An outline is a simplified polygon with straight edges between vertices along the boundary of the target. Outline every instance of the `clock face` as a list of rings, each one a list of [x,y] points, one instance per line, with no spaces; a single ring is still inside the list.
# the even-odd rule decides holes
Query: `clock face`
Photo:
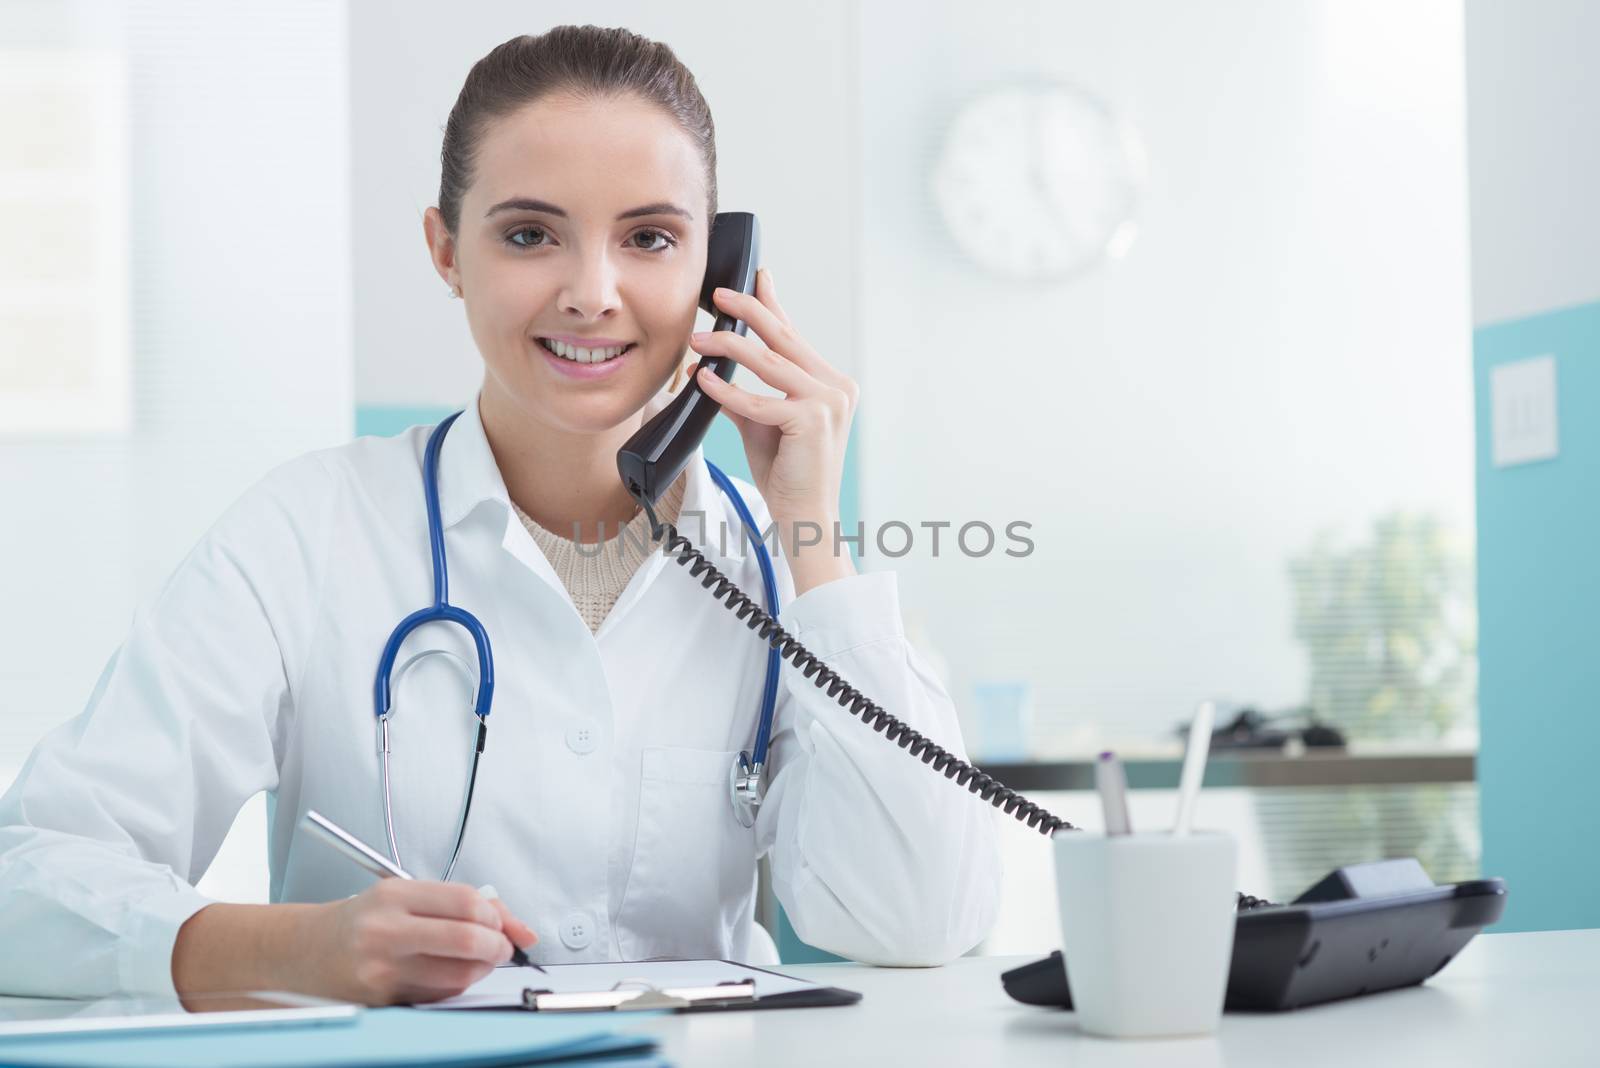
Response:
[[[963,252],[984,269],[1008,279],[1059,280],[1080,272],[1105,258],[1123,255],[1136,235],[1134,212],[1143,178],[1143,155],[1131,129],[1117,119],[1104,104],[1082,90],[1063,84],[1009,86],[977,97],[959,112],[948,132],[933,175],[933,194],[951,235]]]

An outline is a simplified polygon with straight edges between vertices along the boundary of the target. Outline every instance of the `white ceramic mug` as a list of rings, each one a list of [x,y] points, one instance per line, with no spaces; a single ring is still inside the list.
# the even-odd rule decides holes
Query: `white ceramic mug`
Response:
[[[1218,832],[1198,832],[1178,837],[1167,832],[1109,836],[1079,831],[1060,831],[1053,838],[1064,955],[1071,996],[1082,1030],[1096,1035],[1127,1038],[1205,1034],[1215,1032],[1220,1019],[1231,958],[1235,919],[1236,849],[1232,836]]]

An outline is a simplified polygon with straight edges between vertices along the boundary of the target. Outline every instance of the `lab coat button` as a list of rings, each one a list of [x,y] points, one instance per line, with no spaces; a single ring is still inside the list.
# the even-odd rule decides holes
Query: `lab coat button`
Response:
[[[580,950],[588,946],[593,938],[592,924],[587,913],[581,912],[572,912],[561,922],[560,935],[562,941],[569,949]]]
[[[575,754],[587,754],[593,751],[598,743],[598,728],[593,720],[582,720],[571,725],[566,732],[565,739],[567,745]]]

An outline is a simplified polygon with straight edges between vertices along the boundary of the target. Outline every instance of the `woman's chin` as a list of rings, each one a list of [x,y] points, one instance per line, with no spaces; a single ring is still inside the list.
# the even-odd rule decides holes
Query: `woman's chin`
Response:
[[[642,423],[641,412],[649,398],[640,399],[623,396],[616,392],[604,391],[609,395],[573,396],[558,398],[542,397],[539,406],[550,413],[551,422],[569,432],[599,436],[611,433],[622,427],[636,427]]]

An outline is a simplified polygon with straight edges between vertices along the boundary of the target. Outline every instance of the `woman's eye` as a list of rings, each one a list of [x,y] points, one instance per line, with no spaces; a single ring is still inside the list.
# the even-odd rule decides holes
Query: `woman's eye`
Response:
[[[528,248],[544,247],[551,243],[547,233],[542,227],[528,226],[516,230],[506,236],[505,241],[519,247]],[[676,240],[667,232],[659,229],[646,229],[632,235],[637,247],[645,251],[656,252],[676,244]],[[518,239],[527,236],[526,240]]]
[[[672,236],[663,230],[654,229],[640,230],[634,235],[635,239],[654,239],[652,244],[635,246],[647,251],[656,252],[676,243]]]
[[[540,247],[548,242],[544,240],[533,242],[525,242],[516,240],[520,235],[531,234],[537,234],[542,238],[548,235],[541,227],[525,227],[512,232],[505,239],[516,246],[529,248]]]

